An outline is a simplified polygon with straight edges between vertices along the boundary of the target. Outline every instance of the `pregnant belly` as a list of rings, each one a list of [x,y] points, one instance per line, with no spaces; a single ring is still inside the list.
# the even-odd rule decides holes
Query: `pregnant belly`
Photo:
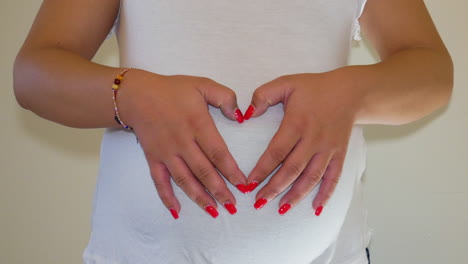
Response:
[[[99,231],[125,252],[125,245],[119,243],[133,242],[136,254],[154,257],[164,263],[251,263],[258,261],[265,263],[309,263],[320,255],[336,238],[346,215],[353,193],[355,183],[360,177],[364,168],[365,147],[361,127],[354,127],[352,133],[342,175],[334,194],[321,215],[316,217],[311,203],[319,188],[315,188],[301,203],[282,216],[277,213],[280,196],[258,211],[253,208],[255,193],[243,194],[228,183],[229,187],[237,199],[238,214],[230,215],[222,206],[218,206],[219,218],[213,219],[188,198],[180,188],[173,183],[174,191],[181,204],[180,219],[174,220],[160,200],[154,187],[143,152],[131,132],[120,129],[107,129],[104,137],[101,152],[101,164],[93,222],[94,236],[99,236]],[[242,124],[226,119],[218,109],[210,107],[210,112],[231,153],[246,176],[253,168],[279,126],[283,116],[282,104],[271,107],[263,116],[249,120]],[[117,242],[123,239],[128,242]]]

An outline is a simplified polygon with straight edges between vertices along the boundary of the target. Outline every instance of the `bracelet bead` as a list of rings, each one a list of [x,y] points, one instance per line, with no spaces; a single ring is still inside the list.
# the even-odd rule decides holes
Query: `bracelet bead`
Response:
[[[123,77],[126,72],[130,70],[131,69],[125,69],[119,74],[118,74],[114,80],[114,82],[112,85],[112,96],[114,107],[114,118],[117,123],[123,127],[127,129],[133,130],[133,128],[127,125],[120,119],[117,103],[117,94],[119,87],[120,84],[123,79]]]

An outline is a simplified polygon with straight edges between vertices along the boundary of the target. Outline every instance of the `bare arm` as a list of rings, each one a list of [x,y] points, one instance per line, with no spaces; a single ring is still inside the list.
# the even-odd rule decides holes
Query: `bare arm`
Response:
[[[111,27],[118,11],[119,1],[111,0],[66,1],[52,0],[44,0],[27,37],[16,58],[14,66],[14,89],[17,100],[21,106],[32,111],[42,117],[72,127],[105,127],[118,126],[113,119],[113,107],[109,88],[114,77],[121,69],[97,64],[90,61],[102,43]],[[128,78],[132,77],[129,71]]]
[[[346,67],[342,69],[352,82],[355,88],[364,99],[357,114],[356,123],[402,124],[414,121],[431,113],[435,110],[448,103],[451,94],[453,83],[453,64],[450,56],[435,27],[429,14],[422,0],[369,0],[361,18],[364,33],[383,60],[375,65]]]

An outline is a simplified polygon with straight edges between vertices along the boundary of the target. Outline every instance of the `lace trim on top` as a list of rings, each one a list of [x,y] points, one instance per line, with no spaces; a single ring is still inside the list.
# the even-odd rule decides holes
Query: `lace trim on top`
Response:
[[[359,19],[361,16],[364,10],[367,0],[358,0],[359,4],[358,12],[355,20],[353,26],[353,39],[357,41],[358,41],[362,40],[360,22],[359,24]]]

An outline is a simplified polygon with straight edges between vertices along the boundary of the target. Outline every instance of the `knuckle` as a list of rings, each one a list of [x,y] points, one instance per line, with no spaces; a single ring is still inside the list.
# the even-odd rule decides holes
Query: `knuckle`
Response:
[[[282,190],[278,187],[274,187],[270,189],[270,194],[274,196],[272,197],[276,197],[281,194],[283,190]]]
[[[255,172],[256,177],[254,178],[257,182],[262,181],[270,175],[272,171],[271,170],[266,164],[262,163],[263,164],[258,165]]]
[[[199,194],[195,194],[194,196],[193,194],[192,200],[197,204],[201,206],[204,206],[205,202],[205,197],[204,199],[203,195]]]
[[[200,166],[196,168],[196,170],[195,174],[200,181],[202,182],[206,182],[209,178],[211,174],[211,169],[207,167],[203,166]]]
[[[231,102],[232,101],[236,101],[237,99],[236,95],[234,91],[230,89],[229,88],[226,92],[226,98],[225,98],[226,100]]]
[[[216,198],[216,200],[220,201],[221,202],[227,199],[224,198],[227,197],[226,192],[227,191],[222,188],[216,188],[212,191],[209,192],[213,195],[212,196]]]
[[[260,102],[265,101],[265,97],[266,98],[264,94],[262,89],[256,89],[253,94],[252,97],[254,102],[255,101]]]
[[[176,183],[177,186],[183,187],[187,185],[189,181],[188,177],[184,176],[179,176],[181,177],[175,177],[173,178],[175,183]]]
[[[340,176],[339,178],[339,175],[338,175],[331,177],[330,182],[331,180],[332,186],[336,186],[338,184]]]
[[[300,175],[302,171],[302,167],[297,163],[291,163],[287,165],[285,169],[287,179],[295,179]]]
[[[164,189],[164,184],[159,180],[157,176],[153,175],[152,176],[152,177],[154,185],[158,191],[159,193],[159,191]]]
[[[266,189],[266,193],[270,194],[273,197],[275,197],[282,193],[283,191],[278,185],[268,184],[268,188],[264,188]]]
[[[212,84],[214,82],[211,78],[202,76],[203,77],[199,77],[199,80],[201,85],[205,85]]]
[[[314,169],[316,170],[311,171],[308,176],[310,178],[311,182],[315,183],[320,181],[323,175],[324,171],[319,169]]]
[[[223,149],[219,148],[215,148],[208,152],[208,157],[214,164],[218,164],[225,160],[227,157],[227,152]]]
[[[195,83],[195,87],[200,88],[204,88],[211,87],[214,82],[213,80],[207,77],[199,76],[201,77],[197,77],[194,83]]]
[[[243,175],[235,161],[230,161],[226,163],[225,168],[225,169],[220,170],[220,174],[226,178],[227,180],[233,184],[234,184],[238,181],[242,181],[244,176]]]
[[[283,150],[279,148],[274,148],[270,150],[269,154],[273,161],[279,163],[283,162],[283,161],[287,155],[286,151]]]
[[[290,75],[283,75],[278,77],[274,80],[278,82],[280,86],[287,87],[289,87],[291,84],[292,79]]]

